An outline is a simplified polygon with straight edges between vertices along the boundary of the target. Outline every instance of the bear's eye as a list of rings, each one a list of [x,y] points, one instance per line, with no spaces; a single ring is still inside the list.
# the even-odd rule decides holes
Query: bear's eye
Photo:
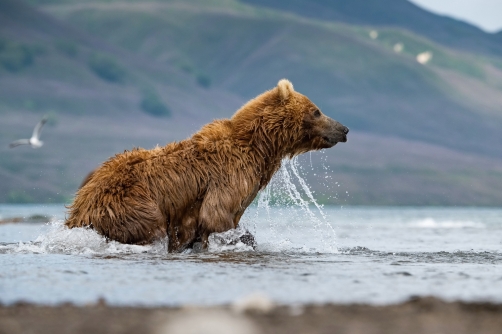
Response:
[[[314,117],[320,117],[321,115],[321,113],[318,109],[314,111]]]

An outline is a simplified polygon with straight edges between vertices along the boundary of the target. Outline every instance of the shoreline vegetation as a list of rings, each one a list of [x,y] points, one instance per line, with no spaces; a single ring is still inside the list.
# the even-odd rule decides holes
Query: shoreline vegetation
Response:
[[[379,306],[360,304],[322,304],[275,306],[258,302],[241,305],[202,307],[191,306],[175,307],[154,307],[110,306],[103,300],[84,306],[65,304],[54,306],[39,305],[21,302],[11,305],[0,306],[0,333],[186,333],[232,333],[236,334],[243,333],[363,333],[367,334],[380,333],[447,333],[499,333],[502,326],[502,305],[488,302],[448,302],[432,297],[414,297],[409,300],[398,304]]]

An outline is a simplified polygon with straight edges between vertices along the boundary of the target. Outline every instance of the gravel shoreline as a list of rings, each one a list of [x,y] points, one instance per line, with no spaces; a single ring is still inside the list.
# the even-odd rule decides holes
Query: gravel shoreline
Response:
[[[502,304],[457,302],[447,302],[431,297],[426,298],[416,298],[400,304],[383,306],[357,305],[333,305],[279,306],[264,310],[250,308],[238,311],[230,306],[212,307],[122,307],[110,306],[103,302],[87,306],[76,306],[69,304],[54,306],[46,306],[23,303],[7,306],[0,306],[0,333],[55,333],[170,333],[241,334],[264,333],[348,333],[380,334],[389,333],[440,333],[444,334],[481,333],[502,333]]]

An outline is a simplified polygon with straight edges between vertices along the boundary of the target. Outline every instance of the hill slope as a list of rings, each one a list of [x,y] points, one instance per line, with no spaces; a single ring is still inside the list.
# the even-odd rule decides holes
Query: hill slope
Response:
[[[156,62],[118,48],[96,37],[92,36],[16,0],[3,0],[0,4],[0,113],[2,120],[0,127],[0,201],[22,202],[27,201],[49,202],[63,201],[71,196],[85,175],[103,161],[115,153],[137,146],[149,147],[185,137],[204,123],[222,114],[226,108],[235,109],[242,103],[241,99],[227,92],[208,90],[198,85],[194,77],[166,64]],[[37,150],[26,147],[8,149],[8,143],[16,139],[29,137],[35,125],[45,113],[51,117],[41,136],[46,145]],[[98,72],[93,66],[97,59],[104,59],[107,68],[114,68],[115,72]],[[155,110],[167,110],[169,114],[164,117],[156,117]],[[158,107],[145,110],[142,106],[145,101]],[[167,109],[158,108],[159,104]]]
[[[48,112],[55,116],[56,124],[44,132],[45,147],[37,151],[0,149],[0,172],[3,178],[0,200],[28,200],[47,201],[70,196],[86,173],[112,154],[136,146],[148,147],[183,138],[208,121],[217,117],[229,117],[242,102],[272,87],[282,76],[291,79],[297,90],[309,96],[328,114],[351,128],[349,142],[322,153],[312,154],[312,167],[304,170],[318,198],[327,203],[425,205],[496,205],[502,202],[502,135],[499,130],[502,124],[502,73],[499,59],[457,52],[401,28],[379,28],[379,37],[373,41],[368,35],[373,28],[329,22],[295,15],[289,12],[255,7],[231,0],[153,1],[114,1],[32,0],[38,9],[25,8],[20,12],[31,11],[14,23],[0,20],[0,36],[12,43],[22,44],[35,49],[32,62],[17,70],[0,69],[0,111],[5,122],[1,124],[0,139],[6,145],[11,140],[26,136],[42,114]],[[111,81],[97,74],[90,64],[97,53],[113,59],[125,73],[118,81]],[[142,110],[141,101],[151,89],[171,111],[171,117],[157,118]],[[58,34],[31,25],[33,14],[45,25],[57,25]],[[431,51],[434,57],[425,65],[416,62],[416,54]],[[393,51],[397,43],[405,45],[401,52]],[[310,155],[305,155],[303,164],[310,165]],[[43,45],[43,51],[37,51],[37,45]]]

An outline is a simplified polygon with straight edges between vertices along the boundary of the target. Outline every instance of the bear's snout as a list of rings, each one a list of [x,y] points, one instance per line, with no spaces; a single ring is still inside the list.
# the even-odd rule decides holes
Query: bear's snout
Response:
[[[340,128],[340,130],[339,130],[343,135],[341,140],[338,141],[342,142],[347,142],[347,135],[349,131],[349,128],[345,126],[340,123],[337,122]]]
[[[321,135],[324,141],[331,147],[335,145],[339,142],[347,142],[347,135],[349,131],[349,128],[334,120],[326,116],[328,126],[324,127]]]

